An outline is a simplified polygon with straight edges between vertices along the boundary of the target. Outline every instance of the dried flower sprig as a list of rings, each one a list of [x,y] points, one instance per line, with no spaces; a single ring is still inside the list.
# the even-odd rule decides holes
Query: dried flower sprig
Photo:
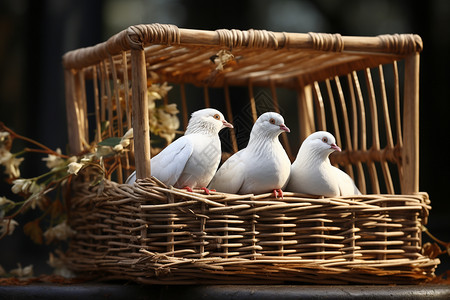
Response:
[[[445,242],[439,239],[429,232],[428,228],[426,228],[423,224],[422,227],[422,232],[426,233],[431,239],[435,241],[435,243],[432,243],[428,242],[424,244],[423,249],[424,253],[428,256],[432,258],[435,258],[443,254],[448,254],[446,255],[450,256],[450,242]],[[445,249],[441,249],[440,247],[441,246]]]
[[[65,196],[65,191],[69,186],[73,176],[78,176],[82,173],[92,180],[91,185],[99,184],[106,178],[111,178],[112,173],[120,166],[133,138],[133,129],[128,130],[122,137],[109,137],[113,132],[107,123],[103,124],[97,135],[96,142],[100,137],[101,142],[89,144],[85,144],[86,150],[75,156],[64,155],[60,149],[53,150],[34,140],[18,134],[0,122],[0,167],[8,177],[6,181],[11,184],[11,191],[24,200],[15,201],[0,195],[0,239],[12,234],[19,223],[15,218],[29,210],[38,210],[42,212],[39,217],[22,225],[24,232],[37,244],[47,243],[48,244],[67,240],[75,233],[67,223],[67,208]],[[176,104],[167,104],[167,93],[173,88],[165,83],[150,82],[148,89],[150,131],[155,135],[159,135],[168,144],[174,139],[180,124],[177,114],[179,113]],[[20,168],[28,153],[32,153],[44,155],[41,160],[49,170],[44,173],[32,178],[25,178],[21,176]],[[56,268],[61,269],[60,273],[68,274],[68,270],[64,266],[60,259],[50,254],[49,264]],[[30,146],[15,153],[11,152],[14,140],[21,140]],[[19,265],[18,269],[9,273],[18,276],[28,276],[32,270],[32,266],[23,268]],[[163,104],[156,105],[157,100],[165,99]],[[156,81],[160,79],[151,77]]]

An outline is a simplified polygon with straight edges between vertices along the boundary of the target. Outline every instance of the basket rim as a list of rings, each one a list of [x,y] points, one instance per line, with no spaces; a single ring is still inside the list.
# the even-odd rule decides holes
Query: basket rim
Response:
[[[179,28],[175,25],[154,23],[148,24],[133,25],[112,36],[106,41],[93,46],[70,51],[63,55],[63,66],[67,69],[82,69],[121,52],[134,49],[143,50],[145,46],[155,44],[174,46],[195,47],[202,46],[211,48],[224,49],[242,48],[264,50],[275,50],[284,49],[305,51],[306,50],[316,51],[320,53],[327,52],[333,53],[337,56],[342,53],[359,53],[387,55],[401,58],[413,53],[422,52],[423,44],[421,37],[416,34],[386,34],[375,36],[343,36],[339,34],[319,33],[312,32],[306,33],[278,32],[263,30],[242,30],[232,29],[206,30]]]

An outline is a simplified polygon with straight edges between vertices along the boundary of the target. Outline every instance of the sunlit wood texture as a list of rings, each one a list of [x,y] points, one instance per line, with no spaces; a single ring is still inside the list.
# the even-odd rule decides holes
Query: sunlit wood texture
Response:
[[[419,191],[419,66],[420,58],[418,53],[408,56],[405,60],[405,82],[404,87],[403,138],[404,148],[402,154],[402,161],[404,170],[402,183],[403,193],[411,194]]]
[[[147,90],[147,78],[145,64],[145,58],[144,51],[140,49],[131,49],[132,87],[132,98],[133,108],[132,113],[133,117],[132,119],[134,131],[135,151],[135,160],[139,162],[136,166],[136,179],[151,177],[150,162],[150,136],[148,111]]]

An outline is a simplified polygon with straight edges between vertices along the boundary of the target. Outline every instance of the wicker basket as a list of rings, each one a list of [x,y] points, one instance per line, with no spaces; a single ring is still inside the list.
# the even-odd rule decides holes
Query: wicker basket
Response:
[[[418,182],[419,104],[419,55],[423,43],[418,35],[386,35],[374,37],[347,37],[336,34],[225,30],[209,31],[180,29],[172,25],[151,24],[130,27],[98,45],[69,52],[63,56],[66,84],[66,97],[70,148],[73,153],[80,153],[90,138],[88,107],[93,107],[91,127],[98,130],[104,120],[112,124],[109,136],[120,136],[130,127],[134,128],[134,148],[120,163],[113,178],[94,187],[82,176],[73,182],[69,222],[77,233],[69,245],[68,262],[72,270],[96,276],[127,279],[152,284],[272,283],[293,282],[329,283],[417,283],[432,280],[438,260],[421,255],[421,225],[426,223],[430,202],[426,193],[419,192]],[[332,163],[341,167],[354,178],[363,195],[356,197],[323,198],[285,192],[284,199],[274,199],[272,194],[248,195],[192,193],[166,186],[150,176],[150,141],[146,98],[150,72],[157,73],[160,79],[178,87],[180,97],[174,101],[181,104],[184,126],[191,111],[201,108],[186,95],[203,95],[206,107],[212,105],[225,112],[226,118],[236,126],[229,136],[221,136],[232,151],[238,151],[242,134],[238,128],[249,118],[250,124],[264,110],[281,111],[293,133],[280,137],[291,159],[295,157],[301,141],[314,130],[332,131],[344,151],[331,156]],[[230,88],[239,86],[248,87],[248,97],[238,103],[230,94]],[[140,163],[136,165],[138,181],[133,186],[121,183],[133,169],[134,159]],[[234,59],[223,62],[223,68],[218,67],[216,57],[225,49]],[[223,93],[219,100],[209,95]]]

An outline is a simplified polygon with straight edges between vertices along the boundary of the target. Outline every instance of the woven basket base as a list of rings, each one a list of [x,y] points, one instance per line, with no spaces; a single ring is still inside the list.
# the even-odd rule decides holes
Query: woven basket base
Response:
[[[429,200],[426,192],[415,195],[362,195],[357,197],[317,198],[285,192],[284,199],[275,199],[272,194],[256,195],[236,195],[217,193],[210,195],[189,192],[167,187],[155,180],[142,180],[131,186],[106,181],[96,186],[91,186],[88,181],[74,183],[71,204],[70,226],[77,232],[71,242],[67,257],[68,266],[80,274],[106,278],[124,279],[149,284],[273,284],[277,283],[358,284],[413,284],[431,281],[439,261],[421,255],[421,226],[428,216]]]

